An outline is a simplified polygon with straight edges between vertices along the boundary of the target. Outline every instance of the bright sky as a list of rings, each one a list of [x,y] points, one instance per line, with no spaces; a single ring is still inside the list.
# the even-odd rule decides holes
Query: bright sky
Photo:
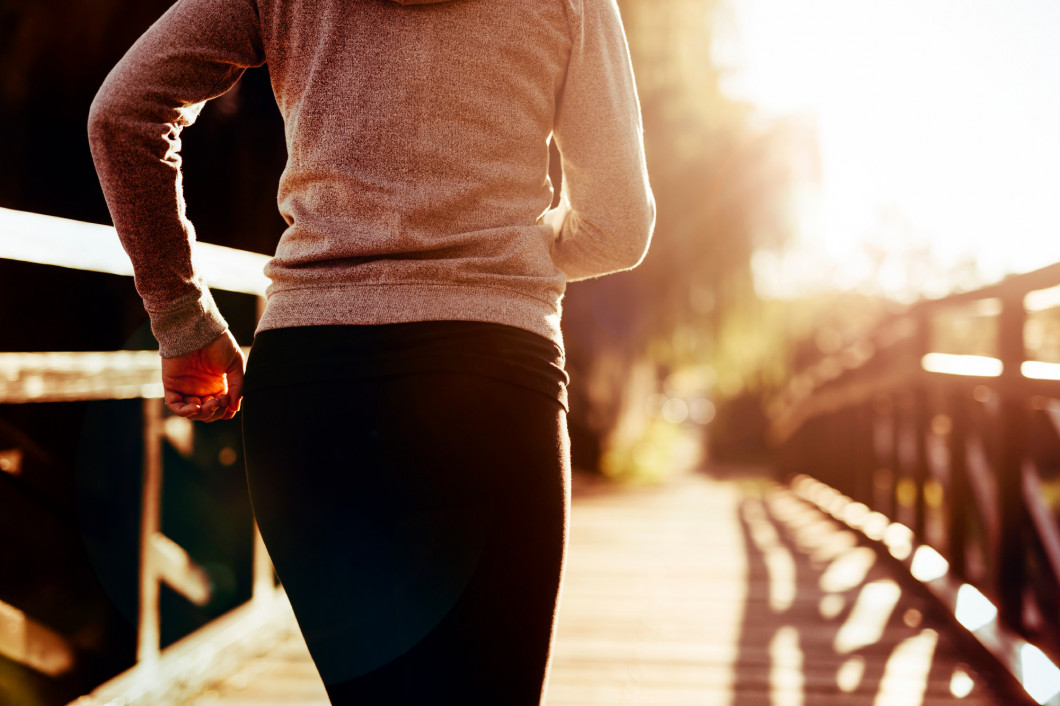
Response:
[[[766,294],[781,295],[821,284],[822,273],[831,286],[865,286],[898,294],[908,287],[908,270],[894,262],[874,272],[865,256],[865,242],[872,241],[892,252],[927,246],[941,270],[974,256],[980,280],[987,281],[1060,261],[1060,3],[1056,0],[729,0],[718,61],[734,69],[725,90],[774,114],[797,113],[815,116],[819,127],[823,180],[818,211],[806,213],[801,243],[783,260],[767,255],[756,259],[756,269]],[[897,213],[909,228],[882,227],[880,212]]]

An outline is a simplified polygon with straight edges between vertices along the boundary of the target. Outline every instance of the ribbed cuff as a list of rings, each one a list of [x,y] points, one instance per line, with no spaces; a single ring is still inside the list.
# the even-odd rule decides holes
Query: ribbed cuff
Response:
[[[228,327],[227,323],[220,313],[208,288],[200,283],[201,293],[199,297],[164,312],[150,313],[152,331],[159,344],[160,355],[165,358],[173,358],[195,351],[208,345],[218,338]]]

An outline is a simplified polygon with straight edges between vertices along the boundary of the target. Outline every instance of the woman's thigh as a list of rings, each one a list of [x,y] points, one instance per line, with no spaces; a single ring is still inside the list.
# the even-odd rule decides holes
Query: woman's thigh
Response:
[[[243,407],[248,483],[258,523],[314,659],[335,704],[538,704],[546,674],[566,542],[569,495],[568,445],[563,407],[544,395],[489,378],[457,373],[425,373],[370,380],[287,386],[247,392]]]

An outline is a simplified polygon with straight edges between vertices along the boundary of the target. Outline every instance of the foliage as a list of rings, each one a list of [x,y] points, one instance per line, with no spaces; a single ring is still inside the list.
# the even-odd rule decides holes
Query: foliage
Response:
[[[764,120],[747,104],[729,98],[722,90],[722,77],[713,59],[714,23],[720,0],[620,0],[642,105],[649,172],[657,204],[657,223],[651,249],[642,265],[632,272],[570,287],[565,304],[566,338],[574,392],[573,416],[581,427],[592,428],[602,440],[602,451],[630,448],[631,424],[652,437],[651,420],[643,415],[646,397],[676,370],[715,369],[719,390],[737,393],[746,385],[775,384],[785,370],[782,335],[785,313],[776,305],[757,301],[751,271],[751,255],[760,247],[777,247],[789,239],[796,226],[791,201],[816,175],[816,150],[813,125],[799,119]],[[657,370],[655,387],[622,383],[611,373],[612,385],[578,386],[600,376],[594,371],[605,362],[611,369],[619,359],[628,381],[634,381],[634,371],[646,364]]]

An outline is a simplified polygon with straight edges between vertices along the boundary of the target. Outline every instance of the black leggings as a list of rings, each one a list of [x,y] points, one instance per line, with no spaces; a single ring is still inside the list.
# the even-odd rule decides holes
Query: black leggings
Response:
[[[569,448],[564,407],[543,393],[493,378],[459,372],[425,372],[323,382],[269,384],[268,380],[251,381],[256,365],[266,367],[268,352],[251,353],[242,414],[249,491],[260,530],[332,703],[366,705],[538,705],[544,691],[566,544],[569,503]]]

